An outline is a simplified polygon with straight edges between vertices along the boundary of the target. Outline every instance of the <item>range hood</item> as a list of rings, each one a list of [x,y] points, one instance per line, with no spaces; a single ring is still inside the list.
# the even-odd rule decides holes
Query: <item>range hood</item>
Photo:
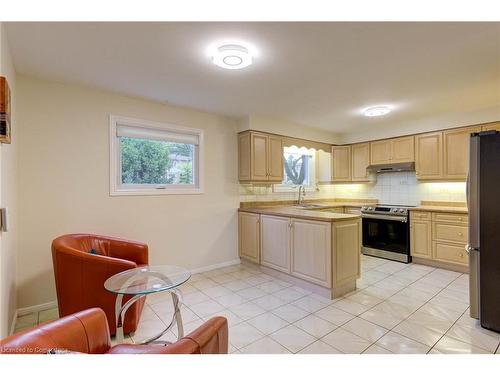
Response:
[[[368,172],[381,173],[394,172],[411,171],[415,171],[415,163],[413,162],[408,162],[406,163],[396,163],[392,164],[376,165],[372,165],[367,168]]]

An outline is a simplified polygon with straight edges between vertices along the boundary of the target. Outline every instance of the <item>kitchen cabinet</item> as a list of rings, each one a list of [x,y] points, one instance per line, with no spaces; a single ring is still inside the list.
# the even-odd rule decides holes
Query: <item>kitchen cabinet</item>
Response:
[[[397,163],[413,162],[415,159],[415,147],[414,143],[415,141],[414,136],[410,136],[406,137],[400,137],[378,141],[370,142],[370,165],[379,165]]]
[[[260,263],[260,215],[251,213],[239,212],[239,256],[255,263]]]
[[[465,180],[468,174],[469,154],[470,134],[472,133],[481,131],[481,126],[475,126],[473,127],[469,127],[443,131],[443,165],[444,169],[443,178],[449,180]]]
[[[238,135],[238,150],[239,178],[240,182],[277,183],[283,181],[283,142],[282,137],[268,134],[250,131],[246,131]]]
[[[351,157],[352,161],[351,180],[354,182],[358,182],[369,181],[369,176],[366,168],[370,165],[370,143],[362,143],[360,144],[355,144],[351,146]]]
[[[289,218],[276,216],[265,215],[261,215],[261,264],[285,273],[290,273],[290,230],[291,222]]]
[[[316,161],[317,179],[319,183],[331,183],[332,177],[332,163],[331,152],[326,152],[322,150],[317,150],[317,156]]]
[[[315,221],[299,219],[291,219],[291,274],[297,277],[325,287],[330,287],[331,283],[331,224],[327,222]]]
[[[332,146],[332,182],[351,182],[351,146]]]
[[[500,122],[493,122],[491,123],[483,124],[481,128],[482,132],[483,131],[493,130],[500,131]]]
[[[432,240],[431,229],[432,231],[431,221],[420,221],[411,219],[410,224],[410,251],[412,257],[417,257],[429,259],[432,258]]]
[[[415,137],[415,166],[417,179],[422,180],[432,180],[441,179],[443,176],[443,136],[442,132],[434,132],[432,133],[420,134]]]
[[[360,277],[360,259],[362,239],[362,233],[361,220],[356,220],[333,222],[333,232],[332,236],[333,240],[333,254],[332,258],[333,266],[333,278],[332,282],[334,287],[348,284],[354,280],[354,285],[356,277]]]
[[[412,211],[410,214],[410,238],[411,254],[414,260],[425,259],[455,266],[466,266],[468,263],[468,258],[465,251],[465,246],[468,240],[468,224],[467,215],[463,214],[419,211]]]
[[[360,275],[361,227],[361,218],[343,218],[328,220],[316,220],[299,216],[281,216],[268,213],[269,207],[260,212],[255,208],[251,212],[239,211],[239,231],[240,255],[243,259],[252,261],[260,264],[266,272],[274,274],[278,271],[287,275],[288,280],[292,278],[301,279],[302,285],[309,283],[316,291],[320,291],[333,298],[339,297],[356,289],[356,280]],[[260,249],[260,256],[256,255]],[[260,217],[260,227],[258,224]]]

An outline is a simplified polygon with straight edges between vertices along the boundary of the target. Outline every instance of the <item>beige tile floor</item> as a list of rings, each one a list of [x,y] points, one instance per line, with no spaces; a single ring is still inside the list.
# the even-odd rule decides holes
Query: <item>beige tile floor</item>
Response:
[[[408,265],[377,258],[362,256],[362,276],[357,283],[358,289],[343,298],[330,300],[267,275],[251,265],[237,265],[194,275],[181,289],[183,293],[182,315],[186,333],[195,328],[211,317],[219,315],[227,317],[229,323],[230,353],[302,353],[306,354],[335,353],[387,354],[396,353],[499,353],[500,334],[480,328],[476,320],[470,318],[468,308],[468,275],[415,264]],[[159,331],[169,323],[173,307],[168,295],[164,293],[148,297],[138,330],[126,340],[130,342],[141,340]],[[57,311],[50,310],[19,318],[17,329],[22,329],[57,317]],[[167,333],[162,339],[176,341],[175,331]]]

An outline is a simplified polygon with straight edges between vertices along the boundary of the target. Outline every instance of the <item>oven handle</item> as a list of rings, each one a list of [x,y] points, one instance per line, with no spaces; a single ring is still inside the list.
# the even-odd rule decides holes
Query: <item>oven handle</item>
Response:
[[[382,219],[380,220],[396,221],[405,223],[408,221],[407,218],[408,217],[399,217],[382,215],[372,214],[362,214],[361,217],[363,218]]]

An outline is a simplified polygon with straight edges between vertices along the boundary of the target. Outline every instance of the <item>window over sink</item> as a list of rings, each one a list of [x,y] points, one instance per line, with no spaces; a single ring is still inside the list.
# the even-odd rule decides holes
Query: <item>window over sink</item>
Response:
[[[281,184],[274,185],[274,191],[279,192],[295,191],[298,186],[304,186],[306,189],[311,191],[315,189],[316,183],[316,151],[313,149],[307,149],[304,147],[291,146],[287,147],[284,147],[283,157],[284,173],[284,178]]]

